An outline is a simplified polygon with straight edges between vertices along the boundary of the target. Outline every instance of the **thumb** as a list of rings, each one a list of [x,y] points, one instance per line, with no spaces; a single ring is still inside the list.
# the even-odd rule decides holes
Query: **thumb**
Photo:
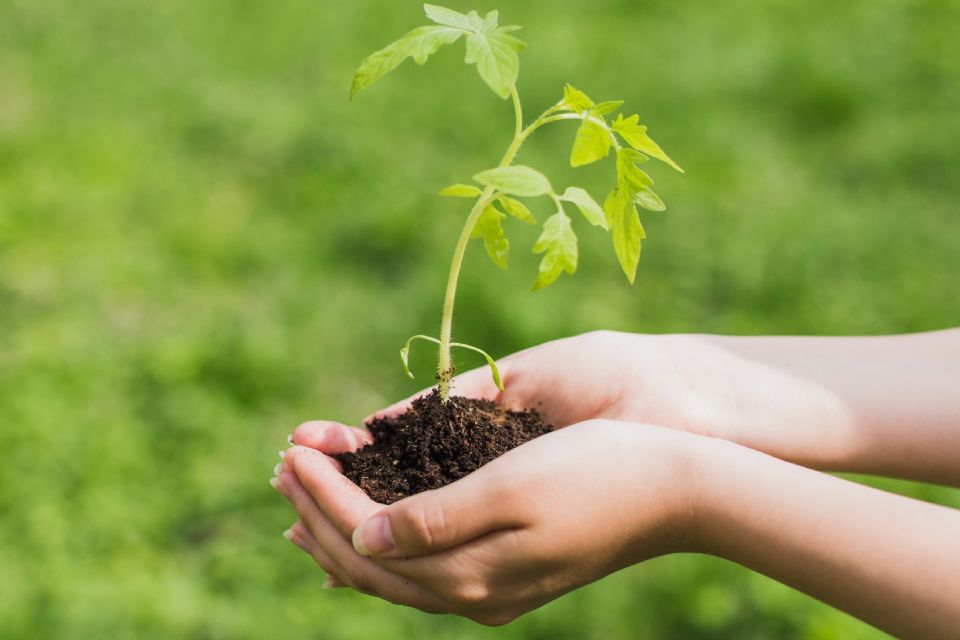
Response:
[[[354,530],[352,539],[355,550],[363,555],[387,558],[406,558],[431,554],[456,546],[493,531],[523,525],[516,504],[515,492],[505,483],[483,478],[484,474],[482,469],[445,487],[408,497],[372,514]]]

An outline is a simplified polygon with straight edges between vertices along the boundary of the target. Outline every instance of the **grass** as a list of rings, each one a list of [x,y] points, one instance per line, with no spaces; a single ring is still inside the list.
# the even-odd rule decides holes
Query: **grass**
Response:
[[[319,572],[278,535],[294,517],[266,483],[285,436],[299,421],[320,416],[351,421],[417,387],[402,376],[395,353],[407,335],[435,330],[450,246],[466,212],[431,193],[492,164],[509,130],[510,112],[448,51],[424,69],[409,66],[351,104],[345,99],[351,73],[364,55],[418,19],[417,4],[381,1],[260,3],[10,0],[0,5],[0,457],[0,634],[5,638],[487,638],[877,638],[882,634],[798,593],[722,561],[696,557],[664,558],[610,577],[495,632],[452,618],[429,616],[352,594],[321,592]],[[527,252],[537,231],[514,226],[511,271],[498,275],[476,246],[467,255],[455,332],[499,355],[549,339],[597,328],[658,332],[852,334],[915,331],[956,325],[960,312],[956,166],[960,165],[958,2],[709,2],[524,0],[500,6],[506,22],[528,25],[520,91],[532,112],[555,101],[567,79],[599,99],[615,94],[635,106],[688,175],[659,174],[670,212],[645,217],[648,234],[636,287],[626,286],[603,234],[583,230],[581,273],[535,295],[528,292],[538,258]],[[563,182],[571,131],[556,127],[523,153]],[[960,507],[958,491],[892,481],[884,487]],[[581,181],[598,195],[609,177],[587,167]],[[414,358],[421,381],[430,377],[427,353]]]

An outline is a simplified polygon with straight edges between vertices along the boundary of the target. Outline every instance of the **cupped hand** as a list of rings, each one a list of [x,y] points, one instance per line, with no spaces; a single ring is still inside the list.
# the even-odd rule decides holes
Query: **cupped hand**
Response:
[[[488,398],[507,408],[537,408],[555,428],[595,419],[605,419],[654,424],[728,440],[787,460],[819,468],[839,468],[849,461],[853,447],[853,422],[847,406],[833,390],[832,377],[844,377],[843,372],[832,344],[801,339],[736,338],[702,335],[650,335],[600,331],[549,342],[506,357],[498,361],[505,388],[502,392],[493,384],[488,367],[473,370],[454,378],[453,392],[458,395]],[[417,394],[370,416],[392,415],[404,411]]]
[[[427,611],[456,613],[486,624],[502,624],[577,587],[646,558],[696,547],[697,452],[704,438],[660,427],[593,419],[532,440],[446,487],[412,496],[387,507],[374,502],[340,473],[336,462],[316,449],[332,453],[355,448],[362,442],[363,432],[332,423],[312,423],[302,426],[294,436],[299,445],[288,450],[276,485],[295,507],[300,519],[288,535],[338,582],[389,600]]]

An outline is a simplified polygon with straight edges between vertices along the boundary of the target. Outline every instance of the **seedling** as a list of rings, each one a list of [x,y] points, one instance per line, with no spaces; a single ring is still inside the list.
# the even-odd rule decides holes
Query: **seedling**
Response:
[[[666,205],[652,189],[654,180],[637,165],[653,157],[682,172],[681,168],[650,138],[638,115],[610,117],[623,106],[623,100],[596,102],[568,83],[561,99],[524,127],[522,107],[516,86],[519,70],[518,54],[526,45],[512,34],[519,26],[498,26],[498,11],[491,11],[481,18],[474,10],[466,14],[434,5],[424,4],[426,15],[434,24],[417,28],[365,59],[352,80],[351,98],[411,57],[421,66],[444,45],[451,45],[462,37],[466,39],[466,64],[475,64],[482,80],[503,100],[512,100],[515,116],[514,136],[497,166],[473,175],[474,184],[454,184],[439,191],[439,196],[474,199],[454,251],[444,299],[439,338],[425,335],[412,336],[400,351],[404,371],[412,378],[408,361],[411,342],[423,339],[438,344],[437,377],[441,402],[448,401],[454,369],[451,359],[451,347],[470,349],[482,355],[490,366],[495,384],[502,390],[502,381],[492,356],[477,347],[451,341],[455,295],[464,254],[471,238],[481,239],[490,259],[499,267],[506,270],[510,244],[504,233],[503,220],[510,216],[530,225],[538,222],[520,198],[549,197],[557,211],[546,219],[532,252],[543,255],[533,289],[538,290],[552,284],[563,272],[574,274],[578,261],[578,242],[565,205],[573,205],[588,223],[610,232],[616,256],[629,282],[633,284],[645,233],[636,207],[652,211],[664,211]],[[544,174],[528,166],[513,164],[518,152],[531,135],[545,125],[565,121],[579,122],[569,160],[574,168],[604,159],[614,150],[617,181],[601,205],[586,191],[573,185],[558,193]]]

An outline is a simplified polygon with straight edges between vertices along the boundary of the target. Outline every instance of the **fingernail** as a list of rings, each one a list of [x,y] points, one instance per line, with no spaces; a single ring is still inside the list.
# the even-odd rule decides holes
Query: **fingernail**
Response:
[[[289,528],[284,531],[283,531],[282,535],[286,540],[291,541],[293,537],[293,534],[292,529],[289,529]]]
[[[328,573],[322,586],[323,589],[337,589],[346,587],[347,585],[339,580],[331,574]]]
[[[278,476],[282,471],[284,466],[284,462],[279,462],[274,468],[274,472],[275,476]]]
[[[395,543],[387,514],[382,513],[373,516],[358,527],[353,533],[352,540],[354,548],[359,554],[367,556],[385,553],[395,548]]]
[[[293,439],[293,435],[291,434],[290,433],[287,437],[287,442],[292,446],[295,444]]]
[[[287,452],[284,450],[282,450],[278,452],[281,460],[285,460],[286,454]]]
[[[269,482],[271,486],[275,489],[279,490],[280,482],[279,478],[275,477],[271,478],[270,478]]]

